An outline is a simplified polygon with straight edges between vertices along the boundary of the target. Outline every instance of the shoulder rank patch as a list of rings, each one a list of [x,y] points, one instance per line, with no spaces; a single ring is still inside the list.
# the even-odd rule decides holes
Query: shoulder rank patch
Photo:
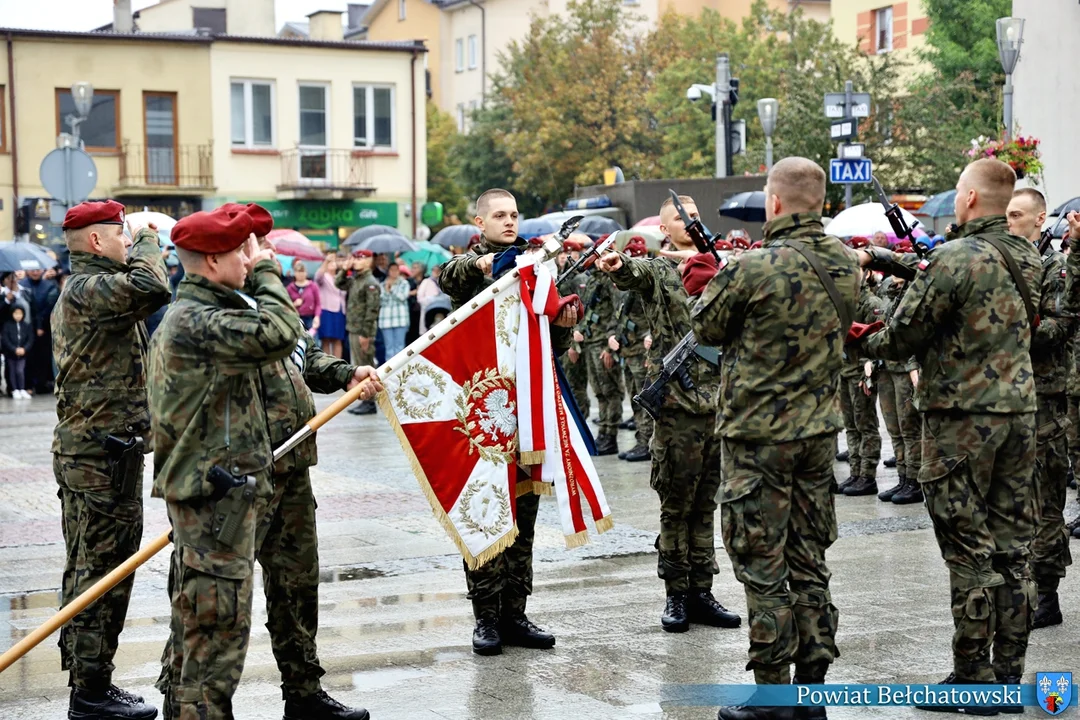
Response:
[[[919,270],[926,270],[930,263],[928,259],[924,259],[919,262],[917,266]]]
[[[1060,275],[1063,279],[1067,277],[1067,269],[1063,266],[1060,272]]]

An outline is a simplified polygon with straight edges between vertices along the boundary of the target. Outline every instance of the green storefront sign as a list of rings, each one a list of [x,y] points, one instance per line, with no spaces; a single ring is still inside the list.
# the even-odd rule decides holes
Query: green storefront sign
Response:
[[[267,209],[274,217],[275,226],[279,228],[306,229],[356,228],[376,224],[398,227],[398,204],[394,202],[348,201],[287,201],[244,200],[239,202],[256,202]]]

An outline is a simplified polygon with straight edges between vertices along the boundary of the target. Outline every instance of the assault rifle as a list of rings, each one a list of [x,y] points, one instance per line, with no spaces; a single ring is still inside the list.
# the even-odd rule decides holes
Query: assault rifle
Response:
[[[586,251],[581,253],[578,259],[568,266],[560,274],[556,280],[556,287],[569,278],[575,275],[592,257],[598,256],[614,244],[615,237],[613,233],[601,243],[590,248]],[[571,231],[567,233],[565,237],[562,237],[562,229],[556,239],[563,243],[573,231],[571,227]],[[581,216],[575,219],[580,222]],[[578,223],[574,222],[574,229]]]
[[[916,242],[913,232],[918,221],[913,225],[909,226],[898,204],[890,202],[882,186],[876,177],[872,175],[872,183],[879,201],[885,210],[885,214],[896,236],[901,239],[906,238],[911,242],[916,253],[922,258],[928,251],[925,247]]]

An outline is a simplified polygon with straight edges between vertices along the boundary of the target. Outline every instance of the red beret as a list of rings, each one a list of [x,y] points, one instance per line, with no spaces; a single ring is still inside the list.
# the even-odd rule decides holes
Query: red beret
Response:
[[[759,249],[763,247],[763,245],[762,241],[756,241],[751,244],[749,249]]]
[[[565,252],[583,252],[588,245],[580,240],[575,240],[569,239],[563,242],[563,248]]]
[[[714,243],[715,250],[720,251],[732,251],[734,248],[731,242],[723,239],[719,239]]]
[[[62,228],[66,230],[71,229],[80,229],[95,224],[104,224],[123,225],[125,221],[124,205],[114,200],[84,202],[68,210],[63,221]]]
[[[183,218],[176,223],[169,237],[175,245],[182,249],[205,254],[225,253],[234,250],[245,242],[252,232],[253,223],[249,215],[245,212],[231,214],[220,209],[212,212],[198,212]]]
[[[892,248],[894,252],[901,253],[914,253],[914,248],[910,240],[905,238],[895,244]]]
[[[739,235],[734,236],[731,241],[734,248],[746,249],[750,249],[750,242],[745,236]]]
[[[269,211],[257,204],[251,203],[244,205],[236,203],[227,203],[217,209],[232,215],[242,212],[248,214],[252,220],[252,232],[258,237],[264,237],[273,230],[274,224],[273,218]]]
[[[682,273],[682,278],[684,287],[690,296],[696,296],[701,294],[710,281],[716,274],[718,270],[718,265],[715,257],[710,253],[700,253],[686,260]]]
[[[473,234],[469,239],[467,246],[467,250],[481,243],[481,235],[477,234]]]
[[[373,252],[369,250],[363,249],[358,249],[352,252],[353,257],[366,258],[373,257]]]
[[[647,246],[644,237],[640,236],[632,236],[625,248],[626,254],[632,257],[641,257],[647,255]]]
[[[870,244],[869,239],[863,236],[855,236],[850,239],[849,243],[851,248],[857,249],[869,246]]]

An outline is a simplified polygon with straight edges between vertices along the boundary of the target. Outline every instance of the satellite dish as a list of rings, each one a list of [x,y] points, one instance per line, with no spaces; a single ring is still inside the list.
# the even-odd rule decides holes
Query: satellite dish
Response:
[[[83,149],[69,148],[55,149],[45,156],[40,166],[39,175],[43,186],[49,194],[69,207],[77,204],[87,199],[97,183],[97,170],[92,158]],[[72,197],[67,197],[69,186]]]

